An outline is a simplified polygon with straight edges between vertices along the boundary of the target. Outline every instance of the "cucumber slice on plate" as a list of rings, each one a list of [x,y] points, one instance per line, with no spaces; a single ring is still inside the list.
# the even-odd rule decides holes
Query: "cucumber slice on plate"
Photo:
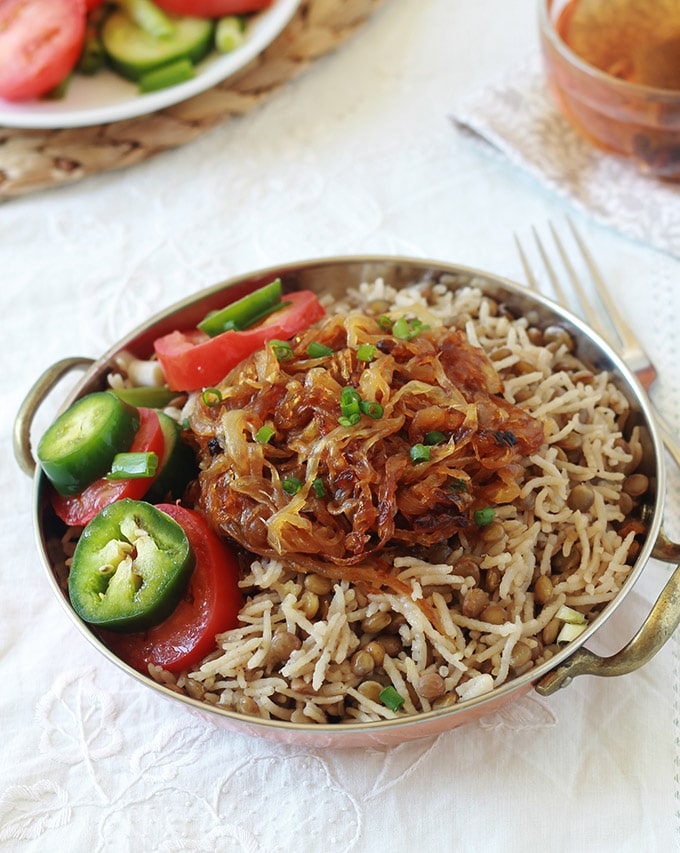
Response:
[[[140,27],[123,11],[115,10],[104,21],[101,32],[101,40],[110,64],[122,75],[136,82],[150,71],[185,58],[195,64],[205,57],[213,47],[214,22],[210,20],[184,16],[168,16],[173,26],[172,34],[161,37],[154,37]]]

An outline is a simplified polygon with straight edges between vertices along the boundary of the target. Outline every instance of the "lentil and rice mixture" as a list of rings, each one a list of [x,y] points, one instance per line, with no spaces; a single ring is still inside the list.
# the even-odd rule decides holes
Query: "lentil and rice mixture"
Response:
[[[522,318],[514,318],[473,285],[452,292],[442,284],[427,283],[397,290],[380,280],[362,286],[328,309],[348,345],[377,340],[374,327],[383,316],[407,318],[432,334],[458,329],[462,347],[481,348],[488,358],[481,369],[506,423],[517,424],[516,431],[496,429],[496,443],[507,464],[488,472],[478,465],[470,476],[470,457],[454,459],[463,486],[453,510],[445,510],[441,481],[435,482],[413,513],[414,537],[388,521],[367,525],[341,549],[333,535],[343,513],[323,517],[320,531],[332,542],[327,555],[294,533],[308,525],[304,503],[320,499],[310,494],[285,498],[298,507],[296,520],[267,498],[259,504],[248,494],[238,506],[237,518],[260,517],[259,533],[244,541],[256,549],[239,582],[245,597],[238,627],[217,637],[215,650],[194,670],[177,677],[151,666],[153,678],[205,702],[249,715],[306,723],[374,721],[439,708],[486,693],[551,657],[559,647],[565,606],[590,617],[615,596],[628,575],[642,528],[631,514],[649,483],[636,469],[642,453],[637,427],[624,439],[629,403],[606,374],[593,372],[575,357],[571,336],[561,327],[540,331]],[[184,408],[197,439],[204,486],[192,497],[220,531],[231,536],[235,527],[217,511],[215,481],[210,472],[221,463],[231,485],[238,487],[239,467],[253,450],[252,440],[232,449],[227,475],[220,455],[205,451],[208,435],[218,435],[223,447],[234,439],[222,431],[245,414],[241,400],[229,414],[201,411],[200,395],[193,394]],[[252,373],[236,370],[218,387],[226,401],[270,366],[254,365]],[[436,536],[437,522],[425,517],[433,495],[441,497],[442,535]],[[277,542],[292,534],[291,559],[275,550],[272,537],[283,511]],[[375,430],[389,413],[395,390],[380,386],[384,415],[368,425]],[[404,703],[395,711],[378,696],[390,684]],[[480,500],[493,508],[479,524],[467,523]],[[331,462],[318,461],[314,474],[328,474]],[[340,435],[337,419],[321,433]],[[348,376],[372,367],[353,363]],[[314,446],[308,446],[304,464],[314,457]],[[424,471],[441,450],[434,446]],[[235,433],[249,434],[241,422]],[[262,506],[270,507],[263,525]]]

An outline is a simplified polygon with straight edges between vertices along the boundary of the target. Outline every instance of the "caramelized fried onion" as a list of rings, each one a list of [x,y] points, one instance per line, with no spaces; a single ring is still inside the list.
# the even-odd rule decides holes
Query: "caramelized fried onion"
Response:
[[[474,527],[474,510],[514,501],[519,495],[524,459],[539,449],[545,437],[541,422],[503,399],[501,379],[482,350],[469,344],[463,332],[439,326],[408,327],[408,335],[384,318],[354,314],[328,317],[295,340],[287,358],[280,361],[271,345],[253,354],[223,380],[212,406],[196,394],[190,408],[190,421],[201,464],[199,506],[216,530],[258,556],[282,557],[291,563],[356,567],[394,546],[430,546]],[[374,415],[361,413],[357,423],[343,424],[342,392],[353,387]],[[310,342],[330,348],[333,353],[314,358],[306,354]],[[427,449],[419,454],[411,450],[421,444]]]

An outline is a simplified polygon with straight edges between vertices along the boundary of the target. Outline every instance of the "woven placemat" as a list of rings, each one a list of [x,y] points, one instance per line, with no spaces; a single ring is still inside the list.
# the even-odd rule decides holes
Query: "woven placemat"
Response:
[[[245,114],[260,104],[288,81],[297,76],[317,59],[333,50],[366,21],[383,0],[303,0],[293,18],[276,40],[245,68],[209,90],[181,103],[142,117],[97,126],[67,129],[35,130],[0,128],[0,199],[7,199],[43,189],[73,183],[90,175],[129,166],[190,141],[231,118]]]

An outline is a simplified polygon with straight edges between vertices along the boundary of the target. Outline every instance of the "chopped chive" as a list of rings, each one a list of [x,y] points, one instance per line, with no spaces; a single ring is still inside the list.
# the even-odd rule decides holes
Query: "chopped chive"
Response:
[[[289,342],[275,339],[268,342],[273,351],[278,361],[287,361],[294,358],[294,352],[292,347]]]
[[[392,685],[389,685],[380,692],[379,697],[380,701],[387,707],[396,712],[400,709],[405,702],[405,700]]]
[[[195,75],[195,69],[193,64],[188,58],[183,58],[151,70],[142,75],[138,82],[138,88],[140,93],[147,93],[157,91],[193,79]]]
[[[323,481],[321,477],[316,477],[313,481],[312,485],[315,495],[320,498],[326,496],[326,492],[325,487]]]
[[[302,483],[300,479],[296,477],[292,476],[285,478],[282,482],[282,487],[285,492],[290,495],[295,495],[300,491],[302,487]]]
[[[217,51],[223,54],[231,52],[243,44],[245,36],[245,21],[241,16],[233,15],[229,15],[218,19],[215,28],[214,42]]]
[[[491,506],[476,510],[473,514],[473,517],[476,524],[481,527],[487,526],[492,523],[495,517],[495,509]]]
[[[115,455],[112,464],[111,469],[107,476],[107,480],[135,479],[153,477],[156,473],[158,466],[158,455],[154,452],[123,452]]]
[[[262,444],[267,444],[275,434],[275,430],[271,426],[267,425],[263,425],[255,434],[256,441]]]
[[[446,435],[440,431],[434,430],[426,433],[424,437],[424,443],[431,446],[443,443],[447,441]]]
[[[333,353],[333,349],[317,341],[313,341],[308,346],[306,350],[307,355],[312,358],[319,358],[331,355]]]
[[[219,389],[210,387],[203,390],[201,397],[204,404],[209,407],[213,407],[219,404],[223,398]]]
[[[420,443],[413,445],[410,449],[409,454],[412,461],[417,464],[422,462],[429,461],[430,457],[430,447]]]
[[[361,419],[361,415],[357,412],[347,416],[342,416],[338,419],[338,423],[342,426],[348,427],[353,426],[359,423]]]
[[[361,344],[357,350],[357,358],[359,361],[370,362],[375,358],[377,350],[376,346],[372,344]]]
[[[384,409],[382,405],[375,401],[365,401],[361,400],[359,404],[361,412],[374,419],[378,419],[382,417],[384,412]]]
[[[378,322],[379,327],[384,331],[391,331],[393,326],[393,322],[387,315],[383,315],[379,317]]]
[[[410,320],[405,317],[400,317],[393,323],[392,332],[395,337],[404,340],[411,340],[421,332],[426,330],[430,327],[416,318]]]

